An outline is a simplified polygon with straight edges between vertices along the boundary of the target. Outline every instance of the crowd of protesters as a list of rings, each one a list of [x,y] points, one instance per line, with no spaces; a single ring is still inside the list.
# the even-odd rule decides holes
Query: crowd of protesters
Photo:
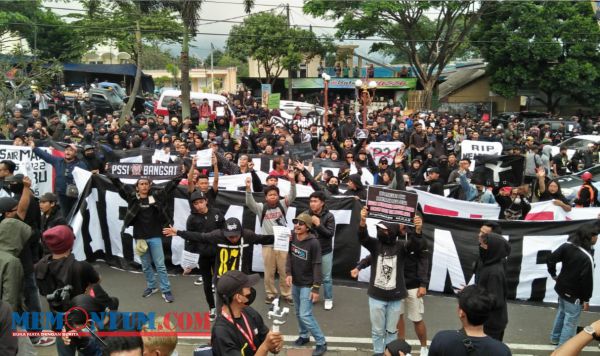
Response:
[[[566,211],[573,206],[596,206],[598,193],[588,172],[582,175],[584,183],[573,203],[563,196],[556,178],[597,164],[597,147],[593,144],[567,158],[565,149],[553,157],[550,147],[562,142],[564,131],[545,126],[524,130],[515,116],[502,127],[477,117],[430,112],[403,115],[399,107],[389,106],[369,113],[366,128],[362,127],[351,104],[334,99],[326,124],[301,127],[298,122],[303,116],[299,109],[286,126],[270,118],[281,114],[277,108],[270,111],[258,104],[249,92],[227,95],[232,105],[221,117],[193,104],[190,117],[181,118],[181,102],[175,98],[168,106],[170,116],[140,115],[120,121],[118,113],[99,116],[86,94],[70,108],[58,111],[34,108],[29,118],[16,107],[7,125],[6,137],[16,146],[27,146],[56,169],[55,193],[46,193],[36,202],[29,178],[14,174],[16,166],[10,161],[0,162],[2,185],[0,235],[5,231],[18,232],[20,242],[0,253],[0,263],[14,267],[21,281],[11,281],[12,295],[5,297],[13,310],[40,310],[39,294],[46,296],[53,311],[63,311],[75,302],[102,308],[118,308],[118,302],[99,287],[100,277],[90,264],[75,260],[71,252],[75,238],[66,222],[78,196],[73,177],[75,166],[102,175],[110,152],[143,147],[163,150],[185,167],[184,173],[162,188],[154,187],[150,179],[140,178],[132,187],[109,175],[128,207],[122,230],[132,225],[136,253],[140,256],[147,286],[140,296],[147,298],[160,291],[165,302],[172,303],[176,300],[166,271],[162,240],[166,236],[180,236],[186,240],[186,250],[200,253],[201,276],[194,283],[203,286],[213,324],[220,332],[212,336],[215,354],[228,355],[245,348],[247,355],[281,351],[283,343],[281,334],[269,331],[259,314],[248,306],[255,300],[258,277],[249,273],[247,246],[263,244],[265,303],[285,302],[294,307],[300,333],[294,344],[301,347],[315,338],[314,356],[327,352],[326,333],[313,315],[313,306],[320,298],[320,286],[324,286],[324,309],[330,311],[334,307],[331,275],[335,218],[327,209],[326,201],[336,194],[366,200],[366,188],[359,172],[366,168],[374,177],[375,183],[402,190],[411,185],[442,196],[450,184],[453,198],[501,206],[501,219],[524,219],[531,200],[551,200]],[[405,345],[394,340],[405,336],[403,315],[413,322],[421,344],[420,354],[472,354],[464,344],[465,339],[484,353],[506,355],[511,353],[501,342],[508,322],[504,263],[511,249],[494,222],[483,223],[478,239],[480,250],[474,287],[465,287],[459,298],[459,315],[463,330],[437,334],[428,350],[423,304],[428,284],[428,248],[421,234],[424,219],[415,216],[414,227],[384,223],[377,224],[377,236],[370,237],[366,229],[366,209],[362,211],[357,239],[372,253],[350,273],[355,277],[360,269],[372,265],[368,291],[374,353],[407,352]],[[591,297],[593,260],[588,260],[599,229],[592,224],[574,234],[567,243],[553,253],[548,262],[550,276],[557,279],[560,307],[551,336],[552,343],[563,345],[576,333],[573,325]],[[494,187],[472,173],[470,159],[461,159],[461,142],[465,140],[500,142],[506,155],[524,155],[524,184]],[[215,206],[219,175],[229,175],[251,173],[245,183],[247,207],[260,219],[260,234],[245,229],[237,218],[225,219]],[[287,225],[286,212],[296,197],[296,185],[311,185],[310,208],[293,219],[289,253],[273,250],[274,230]],[[191,212],[184,231],[177,231],[165,203],[182,178],[187,178]],[[310,142],[315,157],[343,163],[337,175],[327,169],[313,177],[306,162],[284,160],[292,145]],[[75,343],[67,338],[56,339],[59,355],[98,355],[102,346],[92,338]],[[375,162],[368,148],[369,142],[398,141],[405,145],[396,155]],[[265,183],[259,180],[249,154],[276,156]],[[212,148],[212,168],[203,172],[196,168],[195,151]],[[571,134],[592,133],[598,126],[591,118],[575,118]],[[55,142],[64,145],[64,157],[51,156],[38,148]],[[290,182],[289,194],[281,198],[278,183],[281,178]],[[55,342],[46,338],[31,338],[32,344],[47,345]],[[265,202],[256,202],[252,191],[263,191]],[[63,300],[49,296],[62,295],[68,285],[71,297]],[[570,268],[591,273],[579,273],[575,284]],[[555,264],[562,261],[564,269],[557,276]],[[76,301],[81,295],[93,296],[92,300]],[[279,288],[274,284],[279,275]]]

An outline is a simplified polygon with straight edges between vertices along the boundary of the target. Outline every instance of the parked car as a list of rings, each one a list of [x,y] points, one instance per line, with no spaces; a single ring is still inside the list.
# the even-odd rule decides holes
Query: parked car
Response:
[[[579,135],[565,140],[556,146],[552,146],[552,154],[553,156],[559,153],[561,147],[567,147],[567,155],[570,160],[577,150],[582,150],[586,148],[589,143],[600,144],[600,135]]]
[[[304,102],[296,101],[280,100],[280,111],[283,115],[283,111],[289,115],[293,116],[297,107],[299,108],[303,116],[305,116],[312,112],[316,111],[319,115],[323,115],[325,111],[323,107],[308,103]]]
[[[592,183],[600,192],[600,165],[596,165],[592,167],[581,171],[574,174],[560,177],[557,179],[561,187],[561,191],[567,200],[572,202],[576,197],[578,191],[583,183],[581,176],[584,172],[590,172],[592,175]]]
[[[548,120],[552,118],[546,113],[531,111],[522,111],[520,112],[505,112],[500,114],[492,119],[492,125],[495,127],[502,124],[502,127],[506,128],[509,121],[510,122],[515,121],[522,124],[523,126],[527,126],[527,121],[534,122],[534,119],[541,120]],[[526,127],[527,129],[530,127]]]
[[[122,99],[124,99],[128,96],[124,88],[122,88],[119,84],[110,82],[101,82],[97,84],[99,88],[108,89],[113,89],[118,96]]]
[[[93,88],[88,91],[90,97],[90,101],[94,103],[96,108],[94,113],[97,115],[104,115],[108,113],[113,113],[114,111],[118,111],[122,109],[124,104],[123,100],[119,96],[114,90],[110,89]]]

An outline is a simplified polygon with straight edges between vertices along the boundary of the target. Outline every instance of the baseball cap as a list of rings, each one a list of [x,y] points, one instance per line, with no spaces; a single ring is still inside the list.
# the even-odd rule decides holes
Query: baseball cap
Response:
[[[205,193],[197,190],[191,194],[189,201],[193,203],[195,201],[201,199],[207,200],[208,199]]]
[[[22,183],[23,181],[24,175],[22,174],[14,174],[16,175],[9,176],[5,178],[5,182],[10,183]]]
[[[90,144],[84,146],[84,151],[91,150],[89,149],[93,149],[96,148],[92,145],[88,145]]]
[[[313,226],[312,220],[310,215],[306,213],[302,213],[296,217],[297,218],[292,220],[294,224],[299,223],[297,222],[302,222],[306,224],[308,228],[312,228]]]
[[[260,278],[259,274],[255,274],[247,275],[240,271],[236,270],[232,270],[222,275],[219,279],[217,285],[217,293],[222,296],[229,298],[238,293],[244,288],[248,288],[253,286],[259,282]]]
[[[381,164],[388,164],[388,159],[385,157],[384,157],[380,159],[379,162]]]
[[[39,198],[40,202],[57,202],[58,200],[57,195],[51,192],[46,192]]]
[[[227,237],[236,236],[240,236],[242,231],[242,227],[240,221],[236,218],[228,218],[225,223],[225,228],[223,232],[224,236]]]
[[[592,175],[590,172],[584,172],[581,177],[584,181],[588,181],[592,179],[593,176]]]
[[[397,355],[401,352],[406,355],[411,353],[412,348],[405,340],[399,339],[393,341],[386,345],[386,349],[390,352],[391,355]]]
[[[440,171],[438,167],[432,167],[427,170],[427,173],[431,174],[432,173],[438,173],[439,175]]]
[[[18,203],[18,201],[17,200],[10,197],[4,197],[0,198],[0,214],[3,214],[12,210],[17,207]]]

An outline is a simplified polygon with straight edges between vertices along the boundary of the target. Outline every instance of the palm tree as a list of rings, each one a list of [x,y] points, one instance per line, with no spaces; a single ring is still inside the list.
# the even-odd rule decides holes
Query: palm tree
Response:
[[[189,45],[190,37],[196,36],[197,28],[200,16],[200,11],[202,3],[202,0],[181,0],[171,2],[171,6],[177,9],[182,18],[184,33],[183,31],[182,49],[180,58],[182,102],[182,114],[183,118],[190,116],[190,87],[189,72],[190,68],[189,57]],[[244,0],[244,6],[246,14],[250,12],[254,4],[254,0]]]

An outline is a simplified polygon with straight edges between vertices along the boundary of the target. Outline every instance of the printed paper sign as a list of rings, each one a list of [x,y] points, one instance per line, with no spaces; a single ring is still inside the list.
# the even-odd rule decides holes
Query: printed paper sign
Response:
[[[274,240],[274,250],[279,251],[288,252],[289,248],[290,240],[291,236],[291,232],[288,227],[282,226],[273,226]]]
[[[212,160],[213,150],[211,149],[204,149],[206,150],[201,150],[197,152],[196,157],[196,163],[197,167],[211,167],[212,165]]]
[[[401,142],[397,142],[373,142],[369,144],[368,148],[374,160],[377,165],[379,164],[379,160],[384,157],[387,158],[388,162],[392,167],[393,163],[393,160],[397,153],[403,149],[405,145]]]

